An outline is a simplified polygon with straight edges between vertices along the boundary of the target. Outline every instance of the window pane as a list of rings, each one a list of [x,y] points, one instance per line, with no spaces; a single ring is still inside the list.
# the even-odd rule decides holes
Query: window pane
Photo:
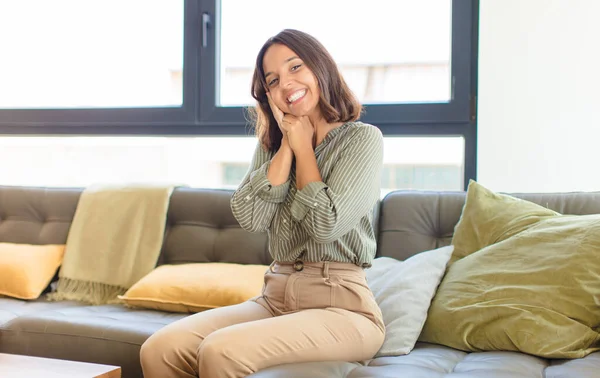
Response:
[[[0,164],[1,185],[26,185],[35,186],[82,187],[98,182],[133,182],[162,181],[181,183],[194,187],[235,189],[247,172],[257,139],[250,137],[0,137],[0,161],[10,161],[12,164]],[[464,141],[462,137],[384,137],[384,167],[381,180],[382,196],[391,191],[398,189],[462,190],[463,182]]]
[[[384,137],[384,168],[381,183],[383,195],[393,190],[403,189],[416,190],[463,190],[464,172],[464,137]]]
[[[451,0],[326,0],[305,0],[300,3],[275,0],[221,0],[220,65],[219,105],[223,106],[246,105],[254,104],[249,89],[256,56],[263,43],[282,29],[293,28],[307,32],[321,41],[335,59],[350,87],[364,104],[378,104],[424,102],[448,102],[451,94],[450,64],[451,48]]]
[[[0,4],[0,47],[2,54],[0,61],[0,108],[87,108],[180,106],[182,101],[183,35],[183,0],[51,0],[2,0]]]

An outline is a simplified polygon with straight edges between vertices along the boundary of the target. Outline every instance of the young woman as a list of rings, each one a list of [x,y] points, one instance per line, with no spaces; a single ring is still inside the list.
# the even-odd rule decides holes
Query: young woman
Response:
[[[274,261],[265,275],[265,284],[261,295],[244,303],[198,313],[166,326],[148,339],[141,348],[141,361],[145,377],[242,377],[271,366],[290,363],[336,360],[357,361],[372,358],[384,341],[385,330],[380,311],[366,282],[364,268],[369,267],[376,251],[376,242],[372,223],[373,209],[379,199],[383,149],[381,132],[375,127],[357,121],[362,108],[347,86],[330,54],[316,39],[300,31],[286,29],[266,42],[258,54],[252,85],[252,94],[256,101],[256,130],[259,141],[248,174],[232,197],[231,207],[236,218],[244,229],[254,232],[267,231],[270,251]]]

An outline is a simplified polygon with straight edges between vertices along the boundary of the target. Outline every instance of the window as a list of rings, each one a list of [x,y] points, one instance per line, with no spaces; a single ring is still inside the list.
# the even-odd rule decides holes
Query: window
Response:
[[[200,87],[200,120],[206,124],[239,122],[240,105],[252,104],[249,94],[250,86],[248,80],[257,52],[266,39],[284,28],[290,27],[305,30],[321,40],[332,54],[352,88],[366,105],[365,121],[378,126],[393,125],[399,131],[398,125],[433,123],[470,123],[472,114],[471,103],[474,67],[472,54],[475,50],[473,20],[476,16],[476,0],[373,0],[368,2],[357,0],[305,0],[300,7],[293,3],[274,0],[208,0],[203,2],[201,12],[205,15],[207,38],[200,51],[202,69],[200,75],[209,85]],[[268,22],[259,22],[268,12],[286,15],[283,17],[271,17]],[[241,92],[233,88],[244,88]]]
[[[194,187],[235,189],[246,175],[256,143],[255,137],[166,137],[162,136],[144,137],[96,137],[0,137],[0,161],[10,161],[15,163],[0,165],[0,175],[3,185],[70,187],[84,187],[93,183],[133,181],[144,182],[157,180],[182,184]],[[381,196],[397,189],[458,190],[462,188],[464,139],[457,137],[431,138],[425,137],[384,137],[384,164],[381,181]]]
[[[101,182],[142,182],[155,181],[168,182],[203,188],[235,188],[244,176],[256,144],[255,138],[247,137],[211,137],[121,136],[117,137],[111,136],[63,136],[47,137],[32,136],[28,137],[0,137],[0,161],[10,161],[12,164],[0,164],[1,185],[49,186],[56,187],[82,187]]]
[[[254,58],[263,43],[277,30],[292,28],[306,31],[321,41],[328,49],[338,64],[348,83],[363,104],[381,104],[431,102],[449,103],[451,92],[450,60],[451,54],[451,0],[371,0],[368,7],[364,7],[364,1],[347,0],[341,5],[340,1],[304,0],[301,7],[295,3],[276,0],[221,0],[220,25],[219,74],[217,103],[222,106],[252,105],[254,101],[248,91],[255,63]],[[256,21],[276,9],[287,17],[274,17],[263,23]],[[339,20],[356,20],[359,22],[332,22],[332,13]]]
[[[224,187],[228,187],[235,188],[241,183],[247,172],[250,164],[238,163],[228,163],[226,162],[222,164],[223,170],[223,175],[222,180]]]
[[[3,57],[0,61],[0,108],[30,109],[43,108],[51,109],[86,108],[157,107],[182,106],[183,38],[183,0],[154,0],[149,6],[145,0],[126,0],[83,1],[79,0],[25,1],[8,0],[0,3],[0,36],[0,47]]]
[[[462,161],[457,165],[437,161],[434,165],[399,162],[393,178],[395,187],[405,182],[422,187],[453,186],[456,175],[461,175],[462,188],[476,173],[476,97],[478,0],[305,0],[302,5],[274,0],[125,0],[86,1],[68,0],[5,0],[0,2],[0,48],[0,135],[49,136],[49,146],[66,137],[77,137],[76,141],[115,136],[127,141],[168,137],[181,142],[203,138],[245,138],[252,134],[245,110],[251,103],[249,78],[258,49],[267,38],[288,27],[305,30],[320,39],[335,58],[348,83],[365,105],[363,121],[378,126],[387,138],[424,139],[423,150],[433,153],[438,139],[460,141]],[[239,177],[239,169],[224,164],[248,163],[225,160],[211,167],[222,176],[222,185],[228,185]],[[262,23],[266,9],[286,17],[273,17]]]
[[[462,171],[461,166],[426,166],[404,165],[386,165],[383,170],[382,187],[386,190],[406,189],[421,190],[461,190],[462,183],[461,182]]]
[[[384,137],[384,164],[381,181],[382,192],[386,193],[397,189],[420,190],[462,190],[463,186],[464,156],[464,139],[460,137]]]

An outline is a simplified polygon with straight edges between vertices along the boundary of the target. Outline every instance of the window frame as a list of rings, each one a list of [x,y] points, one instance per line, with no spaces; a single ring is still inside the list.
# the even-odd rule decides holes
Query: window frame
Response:
[[[0,134],[84,134],[88,135],[127,134],[155,134],[168,125],[182,126],[195,124],[197,89],[193,83],[197,83],[198,66],[197,51],[192,46],[198,46],[199,37],[197,30],[198,1],[194,0],[184,0],[183,38],[184,48],[182,80],[182,106],[153,107],[93,108],[69,108],[37,109],[33,108],[13,109],[0,109]]]
[[[243,107],[216,107],[217,91],[218,48],[220,0],[184,0],[184,13],[183,102],[181,107],[68,109],[0,109],[0,135],[176,135],[248,135],[252,132]],[[477,93],[479,0],[452,0],[451,97],[449,103],[413,103],[374,105],[365,105],[365,113],[361,120],[379,127],[385,136],[462,136],[465,140],[464,183],[465,189],[470,179],[476,179],[477,128],[477,112],[476,105]],[[203,34],[203,14],[211,17]],[[209,43],[203,47],[203,38]]]
[[[452,0],[451,78],[451,91],[449,103],[424,103],[372,104],[364,105],[365,113],[361,119],[365,122],[379,126],[386,125],[433,123],[466,122],[470,120],[470,104],[469,97],[470,93],[471,69],[470,54],[473,29],[471,25],[474,0]],[[241,107],[220,107],[216,105],[218,97],[219,45],[220,15],[220,0],[201,0],[201,13],[210,15],[211,23],[208,32],[208,39],[210,43],[205,47],[200,49],[200,63],[201,71],[199,77],[208,85],[200,85],[200,104],[198,117],[201,125],[244,124],[240,117]]]

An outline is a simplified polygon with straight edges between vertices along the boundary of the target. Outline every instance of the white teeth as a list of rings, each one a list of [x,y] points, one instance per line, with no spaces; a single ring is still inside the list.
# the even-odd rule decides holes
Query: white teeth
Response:
[[[294,93],[290,96],[288,98],[288,102],[292,103],[300,98],[305,95],[306,91],[307,90],[301,90]]]

